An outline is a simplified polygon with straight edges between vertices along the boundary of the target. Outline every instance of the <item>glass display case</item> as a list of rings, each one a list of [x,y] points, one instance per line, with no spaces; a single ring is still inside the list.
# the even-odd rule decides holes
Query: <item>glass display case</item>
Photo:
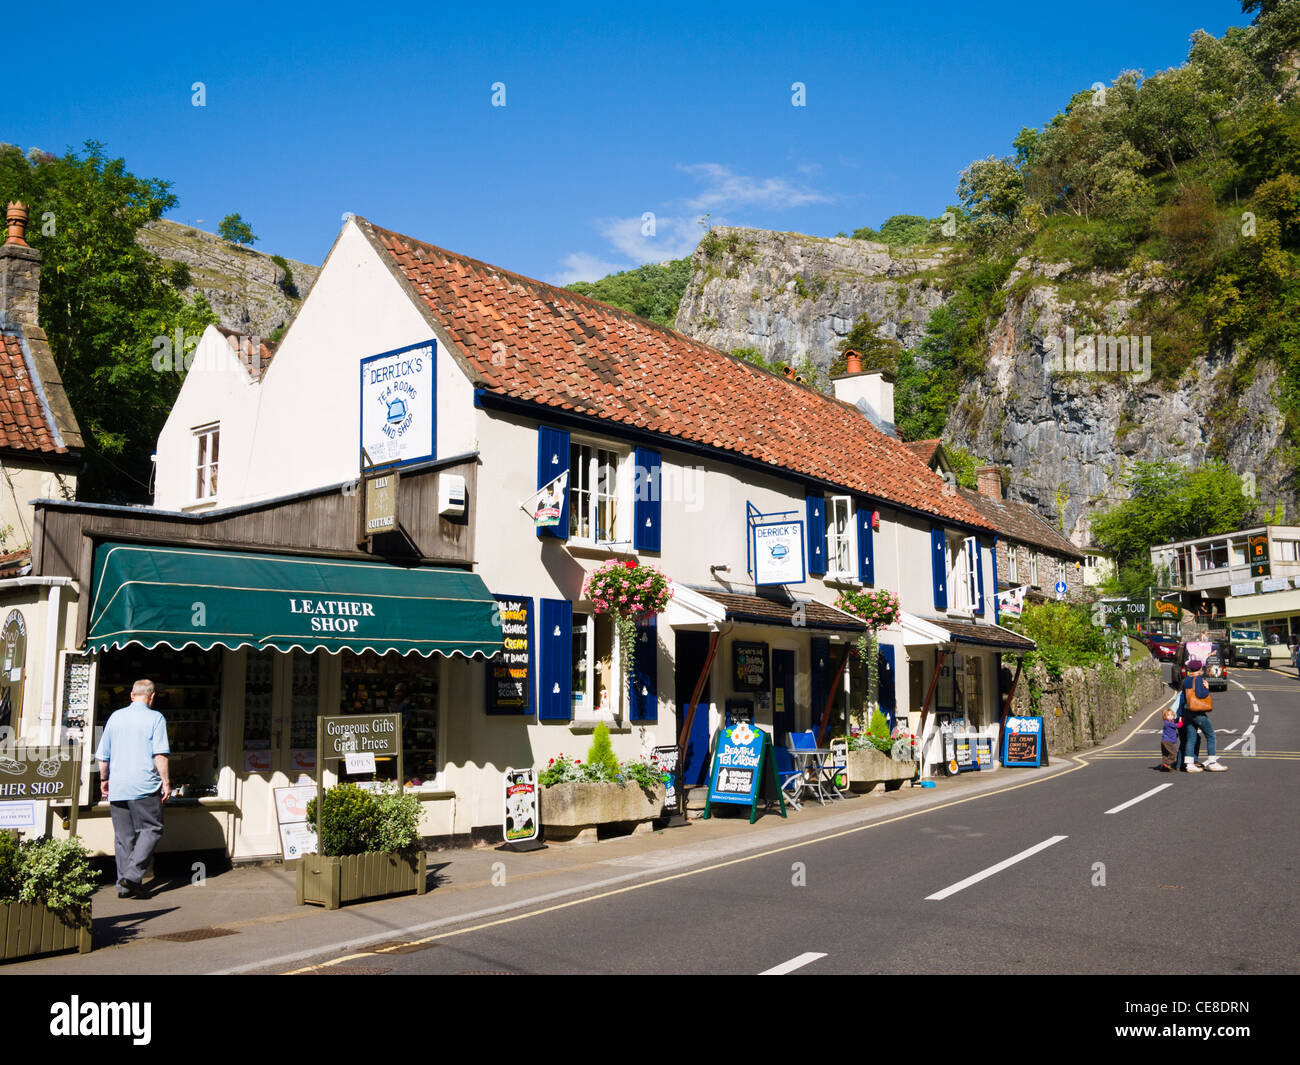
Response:
[[[392,654],[382,657],[372,652],[356,653],[344,651],[343,656],[341,686],[341,712],[345,714],[399,713],[402,719],[404,768],[407,785],[428,782],[437,772],[438,660],[415,655],[403,656]],[[377,759],[376,778],[392,780],[396,777],[395,759]],[[362,779],[352,778],[341,772],[341,779]]]
[[[217,794],[221,705],[222,651],[176,650],[163,648],[148,650],[132,647],[103,654],[97,669],[96,702],[96,725],[106,725],[111,714],[131,703],[131,689],[136,679],[149,678],[155,683],[156,693],[153,708],[166,717],[170,748],[169,773],[173,792],[183,799]],[[99,795],[98,779],[92,782],[91,795]],[[93,776],[98,777],[98,763],[93,763]]]

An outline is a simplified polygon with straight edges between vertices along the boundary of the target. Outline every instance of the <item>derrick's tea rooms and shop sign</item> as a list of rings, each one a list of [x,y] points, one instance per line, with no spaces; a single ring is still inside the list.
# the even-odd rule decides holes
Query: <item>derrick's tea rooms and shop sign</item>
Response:
[[[435,423],[436,341],[429,341],[362,359],[360,365],[361,445],[373,466],[403,465],[432,459],[435,455]]]

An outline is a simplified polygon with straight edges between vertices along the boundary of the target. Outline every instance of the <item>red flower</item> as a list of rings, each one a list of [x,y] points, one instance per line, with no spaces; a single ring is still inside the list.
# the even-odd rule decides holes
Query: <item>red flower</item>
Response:
[[[635,560],[627,560],[624,564],[627,569],[636,569],[638,564]]]

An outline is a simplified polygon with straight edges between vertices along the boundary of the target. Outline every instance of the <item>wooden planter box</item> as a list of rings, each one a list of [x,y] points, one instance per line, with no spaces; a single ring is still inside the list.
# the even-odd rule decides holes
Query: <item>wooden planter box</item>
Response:
[[[584,842],[595,841],[597,826],[611,824],[629,824],[639,826],[652,821],[662,815],[665,792],[662,784],[657,784],[649,794],[635,781],[620,785],[615,783],[568,782],[551,785],[541,789],[540,816],[546,839],[556,841],[576,839]]]
[[[426,853],[422,849],[414,854],[396,854],[377,852],[343,856],[302,855],[297,873],[297,903],[321,905],[328,909],[337,909],[342,903],[403,893],[426,894]]]
[[[886,790],[897,790],[904,781],[914,778],[918,764],[909,760],[896,760],[874,748],[847,752],[847,773],[851,790],[858,793],[869,792],[877,783],[884,783]]]
[[[34,904],[13,903],[0,905],[0,961],[4,961],[73,949],[86,954],[92,949],[92,942],[89,913],[85,927],[69,925],[44,906]]]

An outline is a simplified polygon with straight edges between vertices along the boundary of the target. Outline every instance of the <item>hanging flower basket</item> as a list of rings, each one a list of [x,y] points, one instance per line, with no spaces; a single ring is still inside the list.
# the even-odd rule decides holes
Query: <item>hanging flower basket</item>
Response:
[[[838,595],[836,605],[839,609],[860,619],[867,625],[867,630],[858,640],[857,647],[860,658],[866,664],[868,675],[868,707],[863,709],[863,719],[867,716],[866,711],[877,704],[878,674],[877,634],[880,629],[899,622],[901,615],[901,605],[898,595],[886,589],[873,591],[844,590]]]
[[[584,584],[583,595],[593,603],[596,613],[612,615],[618,637],[622,683],[621,688],[626,690],[630,681],[635,642],[636,620],[647,615],[655,615],[663,611],[673,595],[672,581],[656,568],[631,559],[610,559],[591,571]]]

